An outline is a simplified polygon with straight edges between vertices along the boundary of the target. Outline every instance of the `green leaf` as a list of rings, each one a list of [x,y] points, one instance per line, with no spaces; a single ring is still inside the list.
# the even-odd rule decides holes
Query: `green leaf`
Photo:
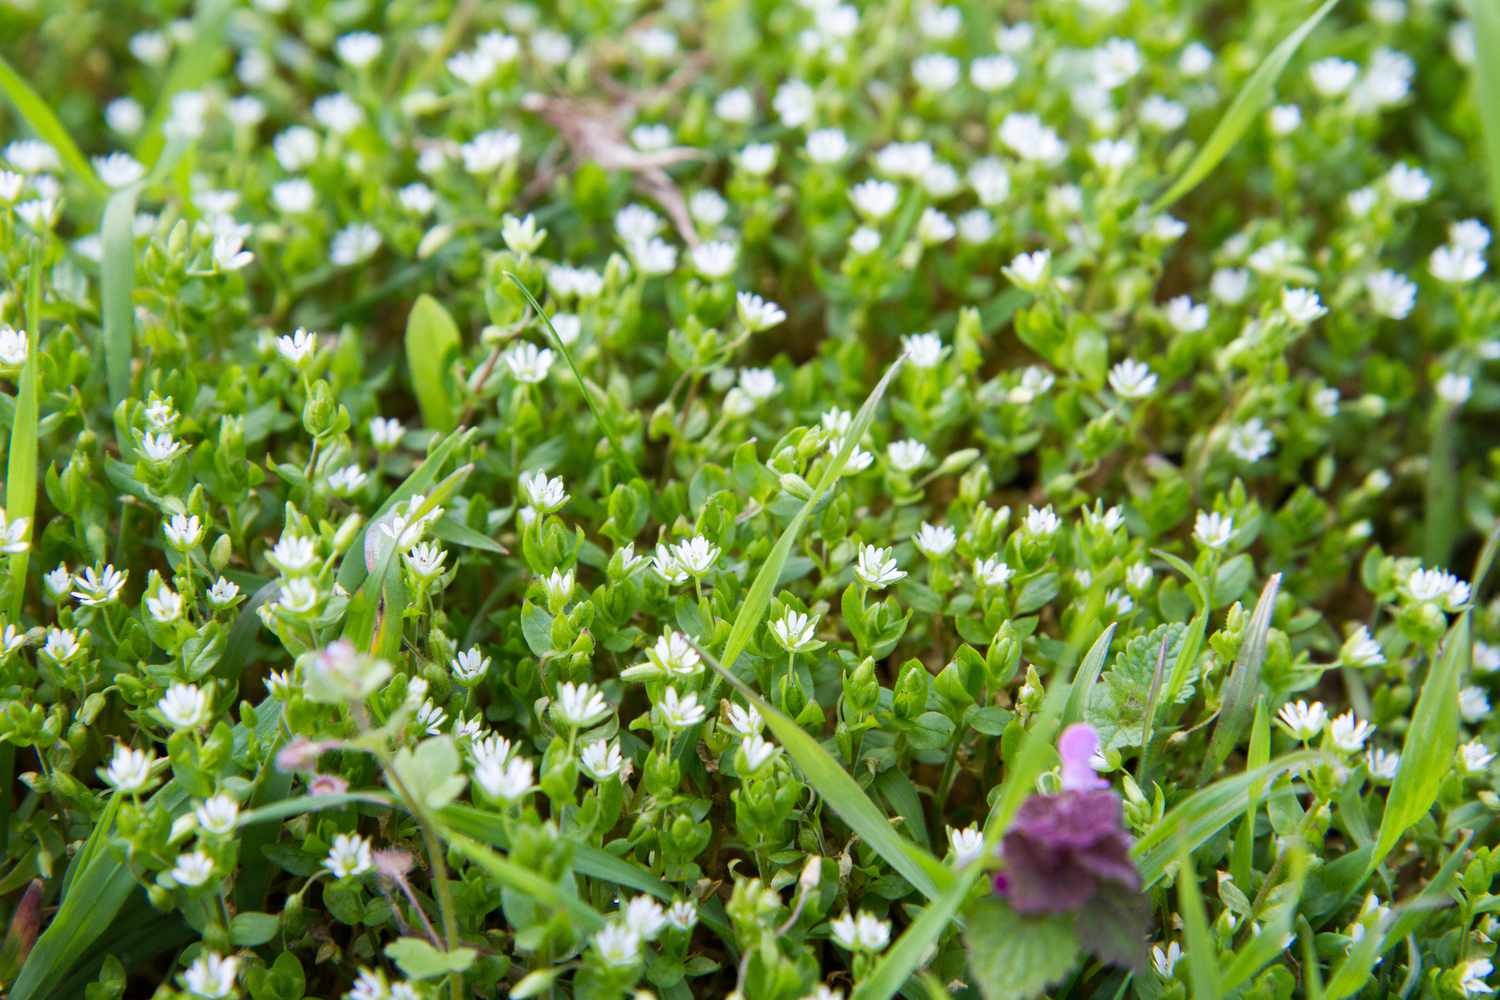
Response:
[[[1109,647],[1118,623],[1111,623],[1098,638],[1085,656],[1079,667],[1075,680],[1071,687],[1061,722],[1065,726],[1081,720],[1086,706],[1106,660]]]
[[[632,478],[639,478],[639,473],[633,460],[625,449],[615,428],[596,402],[593,393],[593,389],[576,364],[566,345],[556,331],[549,317],[523,282],[516,274],[506,271],[506,276],[517,286],[532,308],[542,320],[552,339],[553,345],[565,359],[596,422],[608,440],[615,458],[629,473]]]
[[[425,940],[412,937],[403,937],[386,945],[384,952],[408,977],[418,980],[434,979],[454,973],[460,973],[471,967],[479,955],[473,948],[461,947],[448,951],[440,950]]]
[[[461,349],[461,338],[458,328],[445,308],[429,295],[423,294],[418,297],[409,314],[405,334],[405,347],[408,370],[424,423],[428,426],[444,432],[450,431],[458,424],[459,400],[450,372],[452,362]]]
[[[393,761],[395,774],[410,795],[419,796],[428,809],[440,809],[455,800],[465,787],[466,779],[461,770],[461,762],[452,738],[446,735],[425,738],[414,751],[405,747],[397,751]]]
[[[111,405],[116,406],[129,395],[133,346],[134,312],[132,297],[135,264],[133,226],[139,185],[133,185],[113,194],[107,202],[102,220],[101,303],[105,362]]]
[[[1113,663],[1093,689],[1084,710],[1084,718],[1099,731],[1102,747],[1112,749],[1143,745],[1143,735],[1156,712],[1163,704],[1183,704],[1192,697],[1191,674],[1184,672],[1175,698],[1171,697],[1171,687],[1162,693],[1162,679],[1170,673],[1174,680],[1180,675],[1174,667],[1179,661],[1188,627],[1180,622],[1158,626],[1146,634],[1134,636],[1116,655]]]
[[[1399,766],[1388,797],[1373,852],[1368,863],[1367,874],[1374,871],[1409,828],[1425,815],[1436,799],[1443,778],[1453,769],[1459,738],[1459,692],[1462,681],[1469,671],[1472,656],[1471,611],[1465,611],[1448,631],[1440,654],[1433,662],[1419,694],[1401,751]]]
[[[1252,716],[1260,687],[1260,672],[1266,656],[1268,639],[1281,579],[1281,574],[1274,574],[1267,581],[1246,627],[1236,659],[1224,687],[1219,715],[1200,774],[1200,782],[1205,781],[1216,771],[1239,741]]]
[[[1427,469],[1424,477],[1423,532],[1422,560],[1426,565],[1446,565],[1455,540],[1462,525],[1455,440],[1456,430],[1452,413],[1439,406],[1429,414],[1430,432]],[[1475,6],[1484,7],[1487,3],[1481,2]]]
[[[29,347],[20,375],[15,405],[15,414],[8,448],[5,499],[6,516],[12,520],[19,518],[33,519],[35,515],[37,491],[39,423],[39,364],[42,322],[42,297],[41,288],[42,250],[39,242],[33,245],[27,280],[26,307]],[[10,560],[9,600],[6,610],[6,622],[20,626],[20,613],[24,597],[30,550],[12,554]],[[30,539],[40,537],[33,522],[27,532]]]
[[[997,897],[981,899],[969,912],[965,934],[969,966],[974,983],[985,1000],[1016,1000],[1037,996],[1068,974],[1078,960],[1079,951],[1071,921],[1060,917],[1027,918],[1020,915]]]
[[[255,947],[266,943],[274,937],[279,926],[279,917],[273,914],[258,912],[239,912],[232,918],[230,925],[230,937],[233,944],[240,947]]]
[[[0,58],[0,90],[34,132],[55,150],[65,167],[97,195],[107,195],[109,190],[98,177],[52,110],[12,67],[5,59]]]
[[[1270,52],[1246,81],[1204,144],[1176,180],[1152,205],[1152,212],[1161,212],[1193,188],[1211,173],[1243,135],[1251,123],[1272,100],[1277,80],[1300,45],[1336,4],[1339,0],[1327,0]]]
[[[444,839],[452,849],[463,855],[482,869],[496,882],[529,898],[540,906],[556,909],[566,909],[581,932],[592,933],[605,925],[604,917],[572,893],[564,890],[557,884],[501,856],[477,841],[449,829],[444,831]]]
[[[1184,847],[1178,855],[1179,870],[1177,876],[1179,907],[1184,929],[1183,949],[1191,992],[1194,997],[1218,998],[1223,995],[1221,974],[1217,957],[1217,946],[1211,933],[1197,877],[1189,851]]]
[[[1476,103],[1478,108],[1490,185],[1492,228],[1500,228],[1500,60],[1493,59],[1493,54],[1500,51],[1500,6],[1489,0],[1477,0],[1468,6],[1474,29],[1476,58],[1474,62]]]
[[[378,805],[389,807],[396,804],[390,796],[380,792],[346,792],[323,795],[302,795],[281,800],[262,807],[241,812],[237,818],[236,829],[242,829],[263,823],[279,821],[294,816],[340,808],[347,805],[359,803]]]

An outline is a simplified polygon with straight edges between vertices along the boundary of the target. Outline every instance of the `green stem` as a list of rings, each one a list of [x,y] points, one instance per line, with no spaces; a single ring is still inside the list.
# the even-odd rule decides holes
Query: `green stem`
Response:
[[[401,797],[416,820],[421,831],[433,873],[445,946],[450,953],[458,948],[457,920],[447,868],[432,816],[426,805],[414,796],[382,753],[379,758],[387,779]],[[454,973],[449,981],[452,1000],[463,1000],[462,973]]]

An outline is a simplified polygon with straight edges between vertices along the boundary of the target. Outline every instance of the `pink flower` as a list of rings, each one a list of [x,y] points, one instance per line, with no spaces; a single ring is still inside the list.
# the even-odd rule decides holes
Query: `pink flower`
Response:
[[[1107,782],[1096,775],[1091,759],[1098,753],[1100,745],[1099,736],[1092,726],[1085,723],[1075,723],[1064,730],[1059,740],[1058,749],[1062,760],[1061,775],[1062,789],[1070,791],[1084,791],[1108,788]]]

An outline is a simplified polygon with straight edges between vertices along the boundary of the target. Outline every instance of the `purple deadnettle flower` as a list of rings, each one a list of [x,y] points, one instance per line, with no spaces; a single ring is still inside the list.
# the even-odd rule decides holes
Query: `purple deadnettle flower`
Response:
[[[1122,802],[1093,771],[1090,761],[1100,746],[1096,731],[1085,724],[1070,726],[1060,738],[1063,792],[1053,795],[1034,795],[1023,803],[1004,838],[1002,851],[1006,867],[995,879],[995,888],[1020,915],[1035,915],[1080,912],[1105,888],[1139,892],[1141,880],[1129,855],[1131,839],[1123,826]]]

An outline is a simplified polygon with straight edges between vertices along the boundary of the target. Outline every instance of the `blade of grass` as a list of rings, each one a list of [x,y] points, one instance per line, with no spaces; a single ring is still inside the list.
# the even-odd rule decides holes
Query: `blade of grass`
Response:
[[[109,192],[49,106],[26,82],[5,59],[0,58],[0,90],[32,130],[55,150],[65,167],[97,195],[105,197]]]
[[[116,407],[129,394],[133,340],[133,312],[132,295],[135,263],[133,226],[139,185],[134,185],[113,194],[106,204],[102,221],[101,304],[105,362],[111,405]]]
[[[463,855],[490,875],[494,880],[544,906],[567,911],[577,927],[586,933],[592,933],[604,927],[604,918],[575,895],[547,879],[501,856],[477,841],[450,830],[444,830],[444,839],[452,849]]]
[[[392,796],[374,792],[350,792],[336,794],[295,796],[261,807],[242,812],[236,821],[236,829],[241,830],[254,825],[281,820],[295,816],[332,809],[355,803],[364,803],[390,807],[396,804]]]
[[[1283,756],[1263,767],[1225,778],[1190,795],[1165,815],[1132,849],[1145,888],[1149,888],[1161,879],[1180,850],[1194,850],[1245,810],[1252,791],[1283,773],[1311,765],[1328,758],[1320,751],[1302,751]]]
[[[1248,799],[1240,829],[1236,835],[1231,864],[1231,869],[1239,885],[1250,885],[1253,860],[1254,830],[1262,789],[1261,784],[1252,784],[1249,790]],[[1261,696],[1256,702],[1247,755],[1246,770],[1253,772],[1265,767],[1269,760],[1269,713],[1265,697]]]
[[[1476,96],[1490,184],[1492,227],[1500,227],[1500,62],[1493,54],[1500,51],[1500,6],[1488,0],[1479,0],[1469,5],[1475,38],[1475,50],[1479,57],[1474,62]]]
[[[1326,0],[1266,56],[1246,81],[1203,145],[1176,180],[1153,204],[1152,211],[1159,212],[1170,206],[1209,175],[1244,134],[1253,120],[1272,101],[1277,80],[1300,45],[1336,4],[1339,0]]]
[[[941,891],[952,885],[951,873],[935,858],[900,834],[886,815],[822,745],[793,720],[783,714],[728,670],[717,658],[694,644],[704,661],[756,709],[808,781],[834,812],[894,870],[930,899],[937,899]],[[942,878],[944,885],[939,887],[937,878]]]
[[[26,290],[26,317],[29,346],[19,379],[13,426],[8,448],[5,499],[6,516],[11,519],[25,518],[32,522],[28,529],[28,540],[38,537],[34,520],[37,491],[39,422],[39,362],[42,320],[42,301],[41,286],[42,252],[39,242],[32,247]],[[6,611],[6,622],[20,627],[20,615],[24,598],[30,549],[10,555],[9,601]]]
[[[229,53],[224,38],[229,16],[233,8],[232,0],[201,0],[192,21],[192,39],[180,50],[170,69],[137,144],[136,157],[143,162],[151,162],[162,149],[165,141],[163,128],[170,112],[172,98],[180,93],[197,90],[221,73],[224,57]]]
[[[1423,561],[1428,565],[1446,565],[1460,527],[1457,457],[1455,453],[1455,428],[1452,410],[1440,407],[1430,414],[1430,437],[1423,512]]]
[[[1281,574],[1274,574],[1267,581],[1246,627],[1236,659],[1224,687],[1219,715],[1200,774],[1199,783],[1205,783],[1216,771],[1239,741],[1252,716],[1260,685],[1260,672],[1266,656],[1268,638],[1281,578]]]
[[[1487,538],[1477,558],[1471,578],[1472,595],[1477,600],[1488,575],[1500,550],[1500,524],[1497,524]]]
[[[409,374],[424,422],[427,426],[446,432],[453,430],[458,420],[458,401],[452,388],[449,369],[453,357],[461,348],[461,337],[457,327],[447,310],[428,294],[421,294],[416,300],[408,316],[404,343]]]
[[[1439,655],[1433,662],[1419,694],[1404,741],[1396,775],[1387,799],[1375,846],[1368,863],[1366,874],[1374,871],[1409,828],[1425,815],[1435,801],[1441,782],[1453,766],[1459,738],[1459,688],[1468,672],[1472,655],[1471,612],[1466,610],[1449,630]]]
[[[590,385],[577,366],[570,352],[556,331],[550,319],[525,284],[516,274],[506,271],[506,276],[516,285],[532,308],[541,319],[551,337],[554,346],[565,359],[596,422],[608,440],[616,460],[635,478],[639,478],[637,467],[624,448],[617,431],[596,402]]]
[[[1095,642],[1080,664],[1076,678],[1070,689],[1068,699],[1062,715],[1062,722],[1064,726],[1081,720],[1091,692],[1105,664],[1110,644],[1118,623],[1111,623]]]
[[[1191,995],[1206,1000],[1216,1000],[1223,995],[1222,978],[1217,956],[1217,947],[1211,934],[1204,904],[1190,852],[1185,847],[1179,851],[1177,881],[1180,914],[1183,920],[1184,938],[1183,954],[1186,961]]]

